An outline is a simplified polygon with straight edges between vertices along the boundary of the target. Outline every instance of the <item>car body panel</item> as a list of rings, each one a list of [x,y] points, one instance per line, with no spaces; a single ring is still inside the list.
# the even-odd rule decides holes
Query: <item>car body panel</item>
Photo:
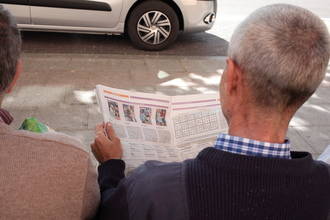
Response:
[[[30,6],[49,7],[56,8],[77,9],[86,10],[105,11],[112,11],[110,4],[111,2],[107,1],[93,0],[94,1],[86,0],[29,0],[29,4]]]
[[[207,24],[204,23],[203,20],[206,15],[210,13],[216,13],[217,8],[216,4],[216,0],[163,0],[166,1],[173,1],[177,5],[181,12],[183,16],[184,27],[183,31],[188,32],[197,32],[204,31],[209,29],[213,26],[214,22]],[[126,0],[124,2],[122,14],[120,19],[120,23],[125,24],[125,20],[130,9],[137,1],[135,0]]]
[[[125,30],[125,23],[130,10],[136,2],[136,0],[0,0],[0,4],[2,4],[12,12],[17,19],[19,28],[23,30],[34,30],[66,32],[93,33],[104,33],[108,34],[115,33],[123,33]],[[215,13],[216,9],[215,0],[163,0],[166,1],[173,1],[181,11],[183,17],[184,27],[183,31],[188,32],[195,32],[204,31],[211,28],[214,22],[206,24],[203,19],[210,13]],[[18,3],[21,5],[13,4],[8,4],[5,2]],[[31,6],[26,5],[27,1]]]
[[[216,11],[214,1],[198,0],[188,0],[184,1],[178,0],[174,0],[179,6],[182,10],[183,17],[185,18],[184,21],[184,31],[187,32],[199,32],[204,31],[210,29],[213,25],[214,22],[207,24],[204,21],[204,19],[208,14],[213,13]]]
[[[117,34],[121,34],[124,27],[120,27],[119,24],[114,28],[105,28],[89,27],[85,27],[77,26],[79,27],[71,26],[64,26],[44,25],[37,25],[23,24],[19,24],[18,26],[20,30],[27,31],[42,31],[57,32],[72,33],[93,34],[110,34],[108,35]]]
[[[62,3],[66,1],[60,0],[50,0],[53,1],[57,1],[57,5],[53,3],[33,4],[33,1],[40,2],[40,0],[36,1],[37,0],[31,0],[31,16],[32,24],[37,25],[59,26],[68,27],[78,27],[101,28],[111,28],[115,27],[118,23],[122,8],[122,0],[96,0],[98,1],[79,0],[81,4],[74,4],[77,0],[69,0],[70,4],[58,4],[59,2]],[[33,6],[38,5],[40,6]]]
[[[30,8],[28,4],[27,5],[27,0],[17,1],[13,1],[7,0],[9,1],[0,1],[0,5],[1,4],[7,9],[15,16],[17,23],[22,24],[29,24],[31,23],[31,19]],[[15,3],[20,3],[19,5],[17,4],[12,4]],[[10,4],[6,3],[8,2],[12,2]]]

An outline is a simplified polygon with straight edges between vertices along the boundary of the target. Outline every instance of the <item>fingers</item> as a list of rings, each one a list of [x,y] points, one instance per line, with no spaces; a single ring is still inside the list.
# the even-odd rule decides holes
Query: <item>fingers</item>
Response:
[[[105,135],[105,125],[103,124],[98,124],[96,127],[96,136],[95,141],[97,141],[103,143],[107,140],[109,140],[109,138],[108,138],[106,133]]]
[[[114,129],[111,124],[112,123],[106,123],[105,126],[105,130],[107,133],[108,137],[112,140],[116,139],[117,137],[117,136]]]
[[[105,124],[100,124],[96,126],[96,137],[94,141],[95,142],[91,144],[92,151],[97,160],[101,163],[108,160],[113,159],[118,159],[122,158],[123,151],[122,150],[122,146],[120,140],[117,136],[114,129],[113,128],[110,123],[103,123]]]
[[[111,145],[112,143],[112,142],[109,138],[105,136],[104,132],[101,132],[97,134],[95,139],[95,143],[97,146],[95,147],[98,147],[103,148]]]
[[[100,157],[100,153],[98,148],[94,142],[92,145],[91,143],[91,149],[94,156],[97,160],[97,161],[101,163],[102,161]]]
[[[95,131],[96,129],[96,134],[99,132],[103,132],[104,130],[104,124],[98,124],[97,126],[96,124],[96,128]]]
[[[105,123],[101,124],[98,124],[96,127],[96,134],[97,136],[101,136],[105,133],[104,137],[105,136],[107,135],[110,140],[118,139],[117,138],[117,136],[114,129],[111,124],[112,123]]]

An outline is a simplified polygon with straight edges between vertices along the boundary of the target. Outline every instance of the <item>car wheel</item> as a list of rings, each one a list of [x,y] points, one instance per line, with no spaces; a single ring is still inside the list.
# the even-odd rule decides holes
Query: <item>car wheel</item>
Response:
[[[160,1],[146,1],[134,8],[129,18],[127,25],[127,31],[129,36],[131,40],[135,46],[141,49],[150,50],[161,50],[167,47],[176,40],[179,32],[179,24],[178,17],[175,11],[168,5]]]

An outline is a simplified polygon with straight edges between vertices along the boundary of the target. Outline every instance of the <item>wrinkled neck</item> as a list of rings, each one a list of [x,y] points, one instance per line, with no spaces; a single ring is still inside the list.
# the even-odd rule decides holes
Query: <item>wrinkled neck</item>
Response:
[[[269,111],[258,111],[258,109],[251,109],[232,115],[229,121],[229,134],[231,135],[238,136],[251,139],[265,142],[278,143],[282,143],[286,140],[286,135],[291,117],[292,115],[288,113],[276,113]]]

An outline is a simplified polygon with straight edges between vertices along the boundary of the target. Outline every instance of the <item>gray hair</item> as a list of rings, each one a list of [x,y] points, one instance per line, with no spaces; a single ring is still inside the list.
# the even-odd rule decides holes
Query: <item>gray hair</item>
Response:
[[[16,72],[17,63],[19,59],[21,50],[21,40],[20,33],[17,28],[17,24],[9,12],[0,5],[0,93],[4,92],[9,85],[11,83]]]
[[[235,31],[233,35],[229,46],[228,55],[241,69],[248,85],[251,90],[256,103],[263,106],[286,108],[292,105],[300,105],[311,96],[323,80],[330,57],[330,44],[329,33],[326,26],[321,19],[308,10],[296,6],[285,4],[275,4],[258,9],[247,18]]]

